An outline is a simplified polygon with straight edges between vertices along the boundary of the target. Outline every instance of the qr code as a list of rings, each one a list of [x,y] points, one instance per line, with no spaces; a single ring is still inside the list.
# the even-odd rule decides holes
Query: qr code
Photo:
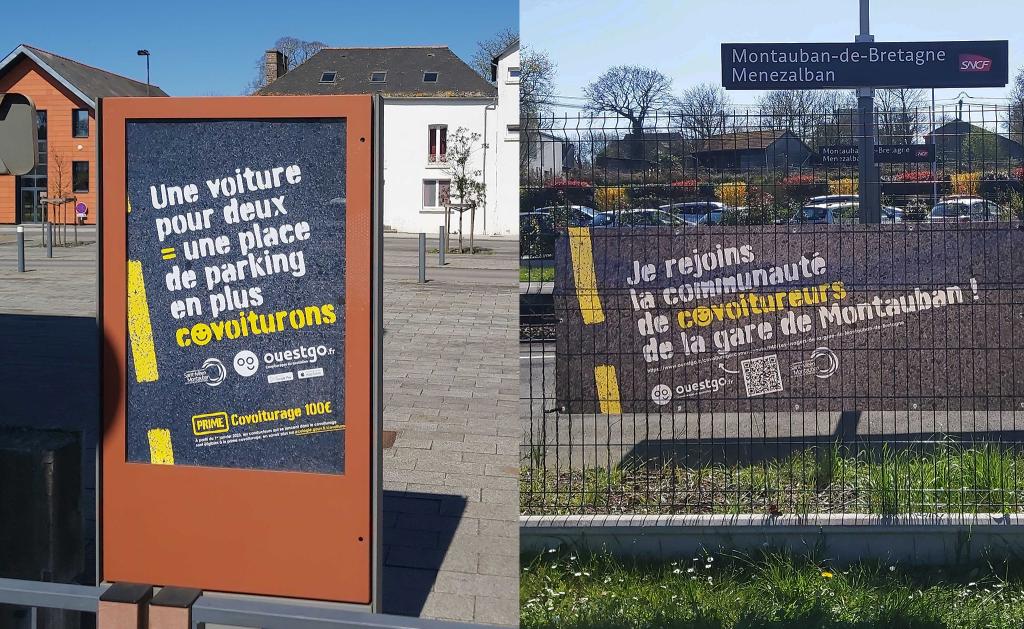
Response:
[[[749,359],[741,361],[741,366],[747,397],[753,397],[783,391],[783,387],[777,355],[769,355],[764,357]]]

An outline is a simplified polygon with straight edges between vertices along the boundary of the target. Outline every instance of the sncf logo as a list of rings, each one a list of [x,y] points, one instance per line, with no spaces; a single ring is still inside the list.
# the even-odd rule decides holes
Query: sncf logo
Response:
[[[987,72],[991,70],[992,66],[992,60],[981,55],[973,54],[961,54],[959,57],[959,71],[964,72]]]

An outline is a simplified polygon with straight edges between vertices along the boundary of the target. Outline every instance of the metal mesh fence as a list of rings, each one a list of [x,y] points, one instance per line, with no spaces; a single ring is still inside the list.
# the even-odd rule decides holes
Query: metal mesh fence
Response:
[[[520,496],[523,514],[714,513],[998,513],[1019,511],[1023,500],[1024,374],[1017,364],[1024,328],[1020,220],[1024,210],[1024,112],[1004,106],[959,104],[925,109],[891,107],[874,112],[875,170],[861,183],[856,158],[863,127],[854,110],[690,114],[654,111],[640,121],[600,113],[547,116],[525,123],[521,132],[521,355],[523,428]],[[861,188],[877,190],[881,224],[867,224],[858,199]]]

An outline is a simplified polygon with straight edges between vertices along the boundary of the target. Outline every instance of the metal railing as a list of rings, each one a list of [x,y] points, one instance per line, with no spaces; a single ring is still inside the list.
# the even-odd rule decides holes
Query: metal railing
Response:
[[[871,181],[858,182],[857,147],[861,125],[851,105],[812,109],[793,103],[766,103],[757,111],[722,110],[713,115],[659,110],[640,121],[590,112],[541,116],[525,123],[521,134],[521,346],[523,427],[520,494],[522,514],[947,513],[1020,512],[1024,501],[1024,379],[1018,376],[1024,309],[1020,220],[1024,211],[1024,109],[958,103],[931,108],[901,107],[895,93],[875,111],[876,144],[908,147],[879,158]],[[831,339],[816,332],[807,348],[772,344],[782,380],[808,372],[795,389],[754,368],[737,337],[702,360],[683,360],[680,338],[739,326],[693,325],[691,315],[725,305],[697,292],[687,304],[662,302],[662,292],[686,288],[663,280],[664,264],[695,256],[752,242],[758,261],[822,254],[828,261],[823,276],[842,284],[842,296],[828,296],[841,307],[869,294],[887,299],[957,286],[981,286],[955,309],[893,319],[902,330]],[[882,225],[864,225],[858,197],[861,183],[878,189]],[[642,303],[644,278],[627,284],[631,263],[652,260],[651,305]],[[672,372],[656,365],[658,348],[637,341],[673,338]],[[832,355],[810,351],[830,344],[843,368],[826,375]],[[664,315],[665,334],[655,333],[645,314]],[[705,268],[704,280],[720,281],[724,274]],[[750,376],[772,385],[753,391]],[[666,383],[667,398],[651,400]],[[733,295],[764,294],[764,287]]]
[[[287,601],[216,594],[204,594],[192,605],[192,626],[199,629],[209,624],[268,629],[346,629],[367,628],[390,629],[470,629],[481,625],[354,611],[334,604],[311,601]],[[0,604],[29,608],[29,628],[34,629],[39,625],[39,612],[43,609],[66,610],[96,615],[100,598],[107,586],[91,586],[42,582],[0,578]]]

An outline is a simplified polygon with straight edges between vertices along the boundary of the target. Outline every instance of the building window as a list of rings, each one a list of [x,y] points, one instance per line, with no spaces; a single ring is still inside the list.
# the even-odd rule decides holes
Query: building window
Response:
[[[423,82],[428,83],[436,83],[438,80],[438,72],[424,72],[423,77]]]
[[[509,82],[514,83],[519,82],[521,73],[521,69],[518,67],[509,67],[508,70],[508,78]]]
[[[437,208],[442,207],[449,202],[450,194],[450,180],[423,180],[423,208]]]
[[[446,161],[447,138],[447,125],[431,125],[428,129],[428,162],[434,164],[442,163]]]
[[[319,83],[334,83],[336,79],[336,72],[323,72],[320,79]]]
[[[386,82],[387,71],[376,71],[371,73],[370,82],[373,83],[382,83]]]
[[[73,192],[78,193],[85,193],[89,192],[89,161],[72,161],[72,174]]]
[[[72,113],[72,135],[76,138],[85,138],[89,136],[89,114],[88,110],[82,109],[74,109]]]

